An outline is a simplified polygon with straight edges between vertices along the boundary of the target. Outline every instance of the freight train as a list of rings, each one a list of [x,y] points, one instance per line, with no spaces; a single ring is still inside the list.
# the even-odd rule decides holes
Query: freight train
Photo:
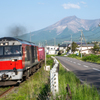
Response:
[[[44,51],[45,52],[43,47],[41,48],[40,48],[36,45],[34,43],[23,40],[17,38],[9,37],[2,37],[4,38],[0,38],[0,86],[11,85],[22,82],[24,78],[25,79],[26,79],[39,68],[39,63],[42,61],[40,60],[45,60],[45,55]]]

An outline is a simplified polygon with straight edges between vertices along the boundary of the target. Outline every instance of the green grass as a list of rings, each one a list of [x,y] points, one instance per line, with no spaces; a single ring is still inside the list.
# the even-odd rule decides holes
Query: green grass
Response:
[[[75,58],[81,60],[81,54],[78,55],[78,56],[75,54],[71,54],[66,57],[68,57]]]
[[[96,55],[90,54],[92,55],[87,55],[81,59],[84,61],[88,61],[91,62],[100,63],[100,55]]]
[[[50,65],[50,68],[52,68],[54,63],[53,59],[50,57],[55,55],[46,55],[46,65]]]
[[[89,62],[92,62],[100,64],[100,55],[96,55],[92,54],[88,55],[90,54],[86,55],[82,55],[82,59],[81,56],[81,54],[80,54],[77,56],[76,54],[72,54],[67,56],[68,57],[75,58],[81,60]]]
[[[67,54],[65,52],[64,54],[58,55],[56,56],[63,56]]]
[[[56,98],[56,100],[66,100],[66,98],[67,94],[68,94],[66,90],[67,84],[69,85],[71,90],[72,96],[72,100],[100,100],[100,97],[95,87],[93,87],[91,88],[88,84],[88,87],[85,83],[84,85],[80,83],[79,79],[76,77],[74,73],[70,72],[66,72],[66,71],[62,66],[60,63],[59,78],[59,93]]]

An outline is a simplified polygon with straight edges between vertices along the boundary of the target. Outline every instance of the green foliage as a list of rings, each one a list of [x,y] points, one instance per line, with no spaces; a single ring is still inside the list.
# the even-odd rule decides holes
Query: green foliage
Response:
[[[66,71],[62,66],[60,63],[59,78],[59,94],[56,96],[56,100],[66,100],[66,98],[67,94],[68,94],[66,90],[67,84],[71,87],[70,88],[72,95],[72,100],[100,100],[100,96],[99,95],[96,88],[95,87],[91,87],[88,85],[84,84],[84,85],[80,83],[79,79],[76,77],[74,73],[70,72],[66,72]]]
[[[100,49],[100,47],[95,43],[93,48],[92,49],[94,53],[97,53]]]
[[[57,45],[60,46],[60,44]]]
[[[70,54],[72,55],[68,55],[68,57],[74,58],[85,61],[97,63],[100,63],[100,55],[93,55],[95,54],[87,55],[82,55],[82,59],[81,56],[81,54],[78,55],[78,56],[75,54]]]
[[[81,60],[81,54],[77,55],[75,54],[71,54],[67,56],[69,57],[79,59]],[[83,54],[83,56],[84,56],[84,55]]]
[[[46,63],[48,66],[49,64],[51,68],[53,65],[53,59],[50,57],[54,55],[46,55],[47,60],[46,58]]]
[[[72,42],[72,52],[75,52],[77,47],[79,46],[74,42]]]
[[[87,61],[91,62],[100,63],[100,55],[95,55],[91,54],[91,55],[86,56],[82,58],[83,61]]]

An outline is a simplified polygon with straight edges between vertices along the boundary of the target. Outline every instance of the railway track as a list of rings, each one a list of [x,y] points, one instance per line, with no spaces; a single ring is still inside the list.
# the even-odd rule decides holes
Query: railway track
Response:
[[[6,93],[7,94],[13,90],[14,88],[14,86],[11,87],[6,89],[7,88],[1,88],[0,90],[3,90],[1,91],[0,92],[0,98],[4,97],[5,95],[6,97]]]

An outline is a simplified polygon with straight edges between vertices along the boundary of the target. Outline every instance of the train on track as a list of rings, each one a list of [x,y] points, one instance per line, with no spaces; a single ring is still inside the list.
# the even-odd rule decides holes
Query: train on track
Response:
[[[45,59],[45,52],[44,47],[39,47],[36,45],[34,43],[23,40],[17,38],[9,37],[2,37],[4,38],[0,38],[0,86],[11,85],[22,82],[24,78],[25,79],[26,79],[40,67],[41,61],[44,61]]]

